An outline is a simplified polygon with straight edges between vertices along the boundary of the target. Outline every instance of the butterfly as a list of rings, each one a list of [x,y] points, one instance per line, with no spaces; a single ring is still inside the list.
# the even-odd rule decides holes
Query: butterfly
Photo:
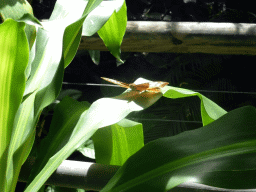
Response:
[[[133,91],[138,91],[140,92],[147,91],[156,93],[161,92],[161,88],[162,88],[169,84],[168,82],[164,82],[160,81],[144,83],[140,84],[136,84],[132,83],[130,84],[119,81],[112,79],[104,77],[100,77],[103,79],[106,81],[107,81],[120,86],[121,87],[129,89],[127,88],[129,88]]]

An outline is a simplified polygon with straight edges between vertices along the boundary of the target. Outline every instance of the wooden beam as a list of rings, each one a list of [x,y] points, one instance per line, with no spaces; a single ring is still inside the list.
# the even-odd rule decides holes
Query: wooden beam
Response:
[[[137,22],[131,21],[127,23],[127,29],[121,48],[123,52],[161,52],[184,53],[204,53],[221,54],[256,55],[256,24],[234,23],[224,23],[202,22],[163,22],[141,21]],[[94,50],[107,51],[107,49],[100,38],[96,34],[90,37],[82,37],[79,50]]]

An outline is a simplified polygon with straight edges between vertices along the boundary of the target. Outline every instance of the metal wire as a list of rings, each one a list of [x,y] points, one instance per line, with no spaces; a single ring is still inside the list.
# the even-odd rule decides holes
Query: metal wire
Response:
[[[202,122],[200,121],[192,121],[176,120],[172,120],[154,119],[144,119],[130,118],[128,119],[138,121],[138,120],[149,121],[157,121],[168,122],[185,123],[193,123],[202,124]],[[223,93],[240,94],[249,94],[256,95],[256,92],[242,92],[230,91],[226,91],[208,90],[191,90],[194,91],[198,92],[215,93]],[[63,84],[70,85],[88,86],[104,86],[119,87],[118,85],[110,84],[103,84],[85,83],[75,83],[63,82]]]
[[[230,91],[226,91],[210,90],[198,90],[190,89],[190,90],[198,92],[214,93],[224,93],[239,94],[251,94],[256,95],[256,92],[246,92]],[[69,85],[73,85],[88,86],[104,86],[119,87],[118,85],[110,84],[102,84],[86,83],[74,83],[64,82],[61,84]]]

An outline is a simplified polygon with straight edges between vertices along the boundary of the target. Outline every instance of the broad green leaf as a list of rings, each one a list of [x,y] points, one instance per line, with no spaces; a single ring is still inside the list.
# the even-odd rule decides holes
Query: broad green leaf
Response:
[[[65,159],[82,144],[88,140],[99,128],[105,127],[116,123],[125,118],[130,112],[142,110],[155,103],[164,94],[160,93],[145,92],[141,93],[127,90],[126,92],[114,98],[103,98],[96,101],[90,106],[90,108],[81,115],[76,125],[72,124],[72,126],[67,124],[67,123],[72,121],[73,118],[70,114],[70,110],[67,111],[68,115],[64,115],[65,111],[64,108],[68,109],[75,106],[70,100],[66,99],[62,101],[59,105],[64,105],[65,107],[57,113],[56,118],[64,122],[59,122],[53,127],[57,130],[63,130],[65,127],[74,126],[74,129],[68,129],[71,131],[64,132],[68,135],[62,136],[64,135],[59,136],[55,134],[54,138],[49,139],[48,145],[50,145],[50,141],[54,140],[54,146],[48,146],[45,144],[42,145],[42,150],[34,169],[31,178],[35,178],[25,191],[36,191],[47,179],[60,164]],[[150,81],[140,78],[135,83],[137,84]],[[60,126],[59,129],[55,127]]]
[[[67,67],[75,56],[77,50],[80,43],[82,30],[82,26],[88,14],[100,4],[102,0],[89,0],[91,1],[78,0],[74,3],[73,1],[64,0],[66,1],[58,1],[56,2],[54,10],[50,18],[51,22],[46,24],[51,28],[55,28],[53,27],[57,26],[57,28],[61,28],[66,27],[65,30],[63,40],[63,46],[64,62],[65,60],[64,66]]]
[[[27,82],[25,93],[25,95],[34,91],[37,90],[36,98],[35,103],[35,117],[37,117],[42,109],[46,106],[50,104],[57,96],[59,92],[62,80],[63,72],[64,68],[60,65],[63,61],[61,63],[62,41],[61,35],[56,33],[52,30],[48,31],[39,28],[37,33],[35,58],[31,66],[32,66],[30,76]],[[54,79],[56,80],[54,83]]]
[[[75,56],[76,53],[81,40],[81,35],[82,31],[81,27],[83,22],[83,19],[70,25],[65,29],[63,45],[64,56],[65,60],[64,67],[66,68],[71,62]],[[74,36],[70,34],[74,33],[74,29],[77,29],[76,34],[78,35]]]
[[[125,33],[127,21],[127,14],[125,1],[123,1],[123,5],[122,6],[120,10],[115,10],[109,19],[104,25],[98,32],[99,35],[104,42],[106,46],[114,57],[115,57],[120,61],[121,61],[120,54],[121,56],[121,51],[120,47],[122,42],[123,37]],[[118,0],[120,1],[116,1],[116,3],[121,3],[122,1],[123,0]]]
[[[33,61],[35,57],[35,51],[36,53],[35,47],[36,33],[37,35],[36,31],[36,27],[32,25],[26,25],[26,26],[25,30],[26,34],[29,44],[30,49],[29,56],[29,60],[28,65],[25,72],[26,77],[26,81],[30,76],[31,70],[31,66]]]
[[[39,21],[33,16],[33,12],[32,8],[28,2],[26,1],[20,2],[22,1],[14,0],[6,0],[4,1],[0,1],[0,12],[3,19],[4,20],[8,19],[6,18],[11,18],[19,22],[24,22],[30,25],[26,25],[25,30],[26,34],[29,44],[30,49],[32,49],[36,36],[36,31],[35,26],[39,26],[41,25]],[[30,66],[33,59],[33,53],[30,53],[30,57],[28,66],[26,70],[26,78],[30,77],[29,76],[31,67]]]
[[[35,59],[31,54],[31,65],[27,70],[26,75],[28,78],[26,89],[24,94],[26,97],[19,110],[20,112],[15,119],[15,126],[9,153],[10,154],[7,163],[8,168],[7,177],[8,187],[14,189],[15,185],[14,179],[15,181],[20,168],[31,149],[33,143],[35,126],[37,120],[42,109],[54,101],[60,91],[64,70],[64,60],[62,51],[63,37],[64,31],[66,27],[74,22],[81,17],[83,10],[82,8],[80,16],[75,18],[71,16],[67,22],[59,21],[58,25],[48,25],[44,23],[44,29],[39,28],[37,33]],[[73,47],[72,43],[78,39],[72,37],[77,37],[77,31],[81,30],[82,23],[80,20],[80,26],[73,26],[75,33],[69,33],[72,35],[64,35],[65,42],[67,42],[64,47],[64,51],[68,52],[67,50]],[[72,10],[75,15],[77,10]],[[31,17],[30,20],[26,21],[31,23]],[[75,54],[74,50],[71,54]],[[5,168],[0,170],[5,171]],[[65,39],[69,38],[69,40]]]
[[[199,129],[184,132],[175,136],[158,139],[145,145],[142,149],[128,159],[126,162],[118,171],[101,192],[138,191],[166,191],[184,182],[193,182],[210,185],[223,188],[240,189],[249,189],[256,188],[256,181],[255,177],[256,165],[256,108],[248,106],[231,111],[213,122]]]
[[[31,14],[32,16],[33,12],[32,8],[30,5],[27,1],[9,0],[0,1],[0,12],[3,19],[4,20],[8,19],[6,18],[11,18],[15,20],[17,20],[21,18],[26,14]]]
[[[65,159],[75,150],[92,136],[96,131],[99,128],[111,125],[121,120],[126,116],[132,111],[140,110],[143,108],[132,102],[127,102],[127,100],[122,100],[107,98],[100,99],[93,103],[87,111],[83,112],[81,116],[76,112],[73,117],[72,108],[75,111],[79,111],[82,107],[72,100],[71,98],[66,98],[58,104],[60,109],[55,111],[54,118],[51,127],[59,131],[55,131],[50,134],[42,145],[41,151],[33,170],[31,178],[35,178],[30,184],[25,191],[36,191],[47,179],[56,169],[61,163]],[[76,125],[75,125],[77,117],[79,119]],[[56,142],[51,143],[52,139]],[[54,122],[58,120],[57,124]]]
[[[27,188],[26,191],[35,191],[39,189],[53,172],[54,172],[64,159],[65,159],[74,151],[91,137],[97,130],[99,128],[105,127],[116,123],[125,118],[130,112],[142,110],[144,108],[148,107],[158,100],[162,95],[161,93],[153,94],[149,93],[145,93],[141,95],[128,92],[127,92],[115,98],[103,98],[96,101],[91,105],[89,109],[81,114],[73,112],[71,110],[78,111],[82,107],[69,98],[64,99],[58,104],[60,109],[55,111],[51,126],[55,131],[51,132],[44,143],[42,145],[39,156],[30,177],[30,182],[33,177],[34,179]],[[77,117],[79,119],[76,125],[75,124]],[[73,118],[72,114],[76,115]],[[54,140],[54,143],[49,142]],[[59,123],[55,123],[56,120]]]
[[[126,119],[124,119],[119,122],[108,127],[100,129],[94,134],[92,138],[94,143],[96,159],[96,163],[111,165],[123,165],[126,160],[137,151],[142,148],[144,144],[143,129],[141,124],[136,122],[131,121]]]
[[[165,97],[174,99],[176,98],[180,98],[192,96],[197,96],[200,98],[201,102],[201,113],[203,125],[206,125],[212,122],[217,119],[223,115],[227,113],[225,110],[220,107],[215,103],[209,99],[202,95],[200,93],[185,89],[168,86],[165,86],[163,92]]]
[[[28,78],[25,91],[23,95],[25,96],[22,105],[21,105],[15,118],[14,131],[12,135],[9,153],[10,154],[7,161],[8,170],[7,174],[7,185],[8,189],[14,190],[15,182],[21,165],[22,165],[31,149],[34,138],[34,130],[36,122],[42,109],[52,103],[59,93],[63,76],[64,65],[67,66],[73,58],[79,43],[81,34],[81,26],[88,13],[94,9],[102,0],[90,0],[84,12],[79,13],[78,9],[72,9],[71,14],[63,18],[57,16],[54,20],[54,18],[49,22],[43,22],[43,28],[38,28],[35,46],[33,46],[33,38],[31,38],[35,33],[28,34],[31,51],[35,50],[35,58],[32,53],[30,56],[30,64],[26,71],[26,77]],[[16,12],[22,13],[22,14],[12,15],[8,15],[5,17],[12,17],[16,19],[23,19],[26,23],[33,24],[38,27],[38,22],[30,15],[25,14],[30,11],[12,11],[18,8],[21,10],[20,3],[16,3],[19,1],[6,1],[0,5],[1,13],[6,11],[12,14]],[[0,161],[6,163],[6,159]],[[5,172],[6,168],[0,170]],[[60,2],[69,2],[67,1],[57,1]],[[35,186],[39,189],[41,186]],[[1,8],[6,8],[3,11]],[[16,81],[20,83],[23,81]],[[78,3],[77,6],[81,7]],[[81,10],[82,12],[85,5]]]
[[[51,174],[55,169],[50,166],[46,169],[50,169],[51,173],[47,172],[42,172],[42,175],[44,175],[44,181],[42,181],[43,177],[36,178],[36,173],[40,171],[48,160],[52,156],[56,153],[72,139],[71,136],[73,130],[80,116],[84,111],[88,109],[89,105],[87,104],[80,104],[79,102],[68,97],[66,97],[56,106],[53,118],[51,123],[50,130],[47,137],[44,139],[40,145],[39,155],[34,166],[30,177],[29,182],[33,181],[28,187],[25,191],[33,191],[37,191],[45,181]],[[63,159],[59,162],[61,163]]]
[[[41,23],[40,22],[37,18],[35,18],[33,14],[29,13],[25,13],[22,17],[17,20],[18,21],[22,22],[21,21],[33,26],[42,27]],[[31,40],[30,37],[29,39]],[[32,45],[31,43],[30,46]]]
[[[77,48],[80,39],[81,33],[81,28],[83,21],[87,16],[88,12],[83,14],[86,4],[84,1],[80,0],[75,3],[71,2],[72,6],[70,8],[70,1],[57,1],[53,14],[50,19],[50,21],[42,22],[43,29],[39,28],[37,33],[36,46],[36,50],[37,50],[35,58],[31,66],[32,66],[31,70],[30,77],[27,82],[25,94],[32,92],[37,89],[38,89],[35,102],[35,116],[38,116],[41,110],[52,102],[53,102],[59,93],[63,76],[63,69],[60,64],[67,66],[73,58]],[[91,1],[87,4],[92,8],[89,11],[96,5],[98,5],[101,1]],[[70,12],[60,12],[66,9]],[[91,2],[95,3],[95,5],[91,5]]]
[[[27,158],[30,152],[34,142],[35,133],[35,129],[34,129],[37,119],[34,119],[34,104],[35,96],[36,92],[33,92],[23,101],[19,108],[15,117],[11,140],[9,148],[7,166],[7,185],[9,190],[6,191],[14,191],[15,189],[21,167]]]
[[[91,36],[97,32],[108,20],[111,16],[115,9],[116,11],[120,10],[124,2],[123,0],[117,0],[113,1],[102,1],[99,5],[98,7],[97,7],[89,13],[83,25],[82,34],[84,36]]]
[[[24,30],[25,24],[23,23],[19,23],[11,19],[7,19],[4,23],[0,25],[0,91],[0,136],[0,178],[0,191],[5,191],[6,187],[5,172],[7,163],[8,151],[9,146],[12,134],[13,126],[14,119],[22,99],[25,87],[25,70],[28,63],[29,49],[28,44]]]
[[[19,109],[20,113],[16,115],[15,122],[15,132],[13,133],[12,144],[13,145],[9,147],[12,149],[13,158],[13,162],[11,156],[8,162],[8,166],[13,168],[16,172],[19,172],[21,166],[24,162],[31,150],[34,141],[35,129],[36,124],[38,119],[40,110],[39,106],[41,104],[45,106],[53,99],[57,97],[59,90],[61,86],[63,72],[64,68],[63,64],[63,60],[61,60],[55,74],[54,75],[50,84],[39,91],[38,95],[38,88],[33,92],[28,94],[28,98],[26,98],[22,104]],[[13,183],[9,183],[14,191],[15,187],[15,183],[11,182]],[[13,173],[9,172],[13,169],[9,169],[8,175],[12,176],[10,175]],[[38,103],[36,103],[35,102],[37,98]],[[35,104],[40,104],[36,106]],[[38,96],[38,98],[35,97]]]
[[[8,154],[6,178],[7,179],[6,190],[9,191],[14,191],[18,177],[20,168],[24,162],[32,147],[34,139],[34,133],[33,129],[34,125],[34,122],[31,122],[31,118],[33,119],[33,110],[34,94],[28,101],[33,103],[27,103],[27,101],[20,106],[16,116],[12,133],[12,136],[9,148]],[[36,35],[36,31],[34,26],[31,26],[34,24],[38,26],[40,23],[33,15],[32,9],[27,2],[21,3],[17,1],[5,1],[0,3],[1,5],[1,13],[4,19],[9,18],[15,19],[20,22],[22,21],[28,23],[32,24],[32,25],[26,25],[25,30],[26,36],[28,40],[31,51]],[[31,64],[34,56],[32,51],[29,56],[29,62],[26,69],[25,73],[26,81],[30,74]],[[25,96],[22,102],[30,96],[34,91]],[[28,115],[30,119],[24,119]],[[25,129],[25,127],[32,127],[29,129]],[[20,124],[19,118],[23,122]],[[20,127],[16,127],[19,123]],[[27,124],[29,126],[24,126]]]
[[[95,9],[99,6],[102,1],[103,0],[88,0],[90,1],[86,0],[84,1],[88,2],[86,5],[86,7],[83,13],[83,15],[88,15],[89,14]]]

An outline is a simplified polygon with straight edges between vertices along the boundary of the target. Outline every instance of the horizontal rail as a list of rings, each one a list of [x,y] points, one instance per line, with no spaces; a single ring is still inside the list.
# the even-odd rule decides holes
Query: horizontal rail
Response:
[[[161,52],[184,53],[200,53],[223,54],[252,55],[256,55],[256,24],[236,23],[225,23],[203,22],[168,22],[136,21],[128,21],[127,28],[121,48],[123,52]],[[83,36],[78,50],[94,50],[107,51],[107,49],[97,34],[90,37]]]
[[[103,189],[103,188],[113,176],[117,171],[120,167],[119,166],[107,165],[100,164],[87,162],[64,160],[63,162],[52,175],[45,184],[48,185],[52,185],[71,188],[77,188],[89,190],[99,191]],[[235,190],[223,189],[200,184],[192,183],[184,183],[170,190],[170,192],[181,192],[179,191],[193,192],[197,191],[198,192],[242,192],[256,192],[256,190]],[[19,177],[19,182],[25,182],[28,180],[29,174],[35,161],[33,158],[29,157],[28,159],[22,167]]]

